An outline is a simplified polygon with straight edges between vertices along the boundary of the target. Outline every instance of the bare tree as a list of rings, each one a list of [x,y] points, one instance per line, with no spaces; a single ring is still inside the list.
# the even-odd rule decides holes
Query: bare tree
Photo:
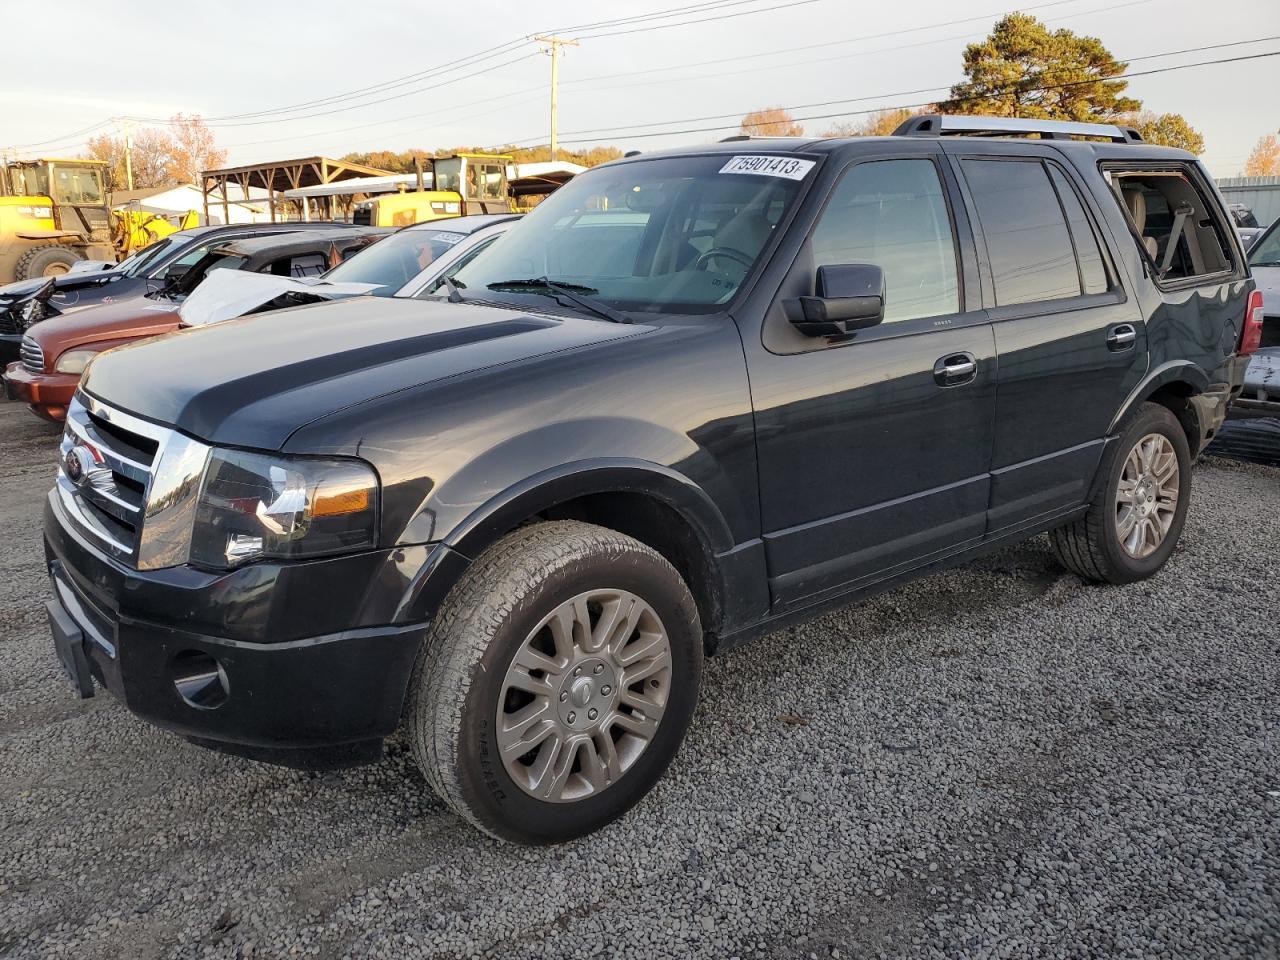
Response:
[[[803,126],[795,120],[789,112],[781,107],[767,107],[748,113],[741,121],[740,130],[744,135],[763,137],[802,136],[804,131]]]
[[[836,138],[859,136],[890,136],[906,120],[913,116],[913,111],[908,108],[901,108],[881,110],[867,116],[862,121],[847,121],[835,124],[823,132],[822,136]]]
[[[167,167],[168,173],[175,183],[198,183],[202,171],[219,167],[226,162],[227,151],[217,147],[213,133],[200,116],[178,113],[170,119],[170,155]]]
[[[173,183],[168,172],[170,149],[170,139],[164,132],[150,128],[143,128],[132,134],[130,154],[134,187],[140,189],[163,186]],[[88,140],[86,156],[105,161],[109,164],[106,171],[106,185],[109,192],[128,189],[125,159],[125,143],[123,138],[103,134]]]

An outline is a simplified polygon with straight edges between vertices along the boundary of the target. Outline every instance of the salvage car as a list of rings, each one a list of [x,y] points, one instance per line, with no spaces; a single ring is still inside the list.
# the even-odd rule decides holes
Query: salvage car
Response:
[[[291,277],[317,276],[392,231],[385,228],[316,230],[221,241],[209,247],[199,245],[200,257],[177,272],[171,267],[164,285],[143,296],[49,318],[31,327],[22,339],[20,360],[6,366],[3,376],[5,394],[9,399],[27,403],[35,414],[57,423],[63,420],[84,369],[98,354],[130,342],[176,331],[180,322],[179,309],[185,299],[208,277],[229,269]]]
[[[239,271],[216,274],[208,279],[184,302],[179,310],[182,326],[196,326],[238,317],[245,314],[366,295],[381,296],[417,296],[436,292],[444,280],[487,248],[519,218],[519,214],[492,214],[450,218],[446,225],[428,223],[405,228],[355,255],[318,278],[300,278]]]
[[[1126,584],[1157,574],[1177,548],[1192,487],[1191,460],[1220,425],[1260,332],[1261,306],[1224,203],[1197,158],[1111,125],[924,115],[886,138],[742,140],[627,157],[579,174],[456,275],[447,298],[359,298],[243,318],[112,351],[92,363],[72,404],[44,520],[52,643],[78,696],[104,686],[139,715],[208,747],[299,767],[370,762],[401,727],[430,785],[461,815],[496,837],[539,844],[597,830],[641,800],[667,769],[695,712],[704,656],[1015,541],[1046,533],[1062,565],[1087,580]]]
[[[117,303],[158,289],[195,263],[216,244],[235,239],[314,229],[352,228],[346,224],[318,223],[273,223],[199,227],[181,231],[163,238],[114,265],[97,262],[96,270],[86,262],[82,268],[53,278],[35,278],[0,286],[0,367],[20,358],[21,338],[28,328],[41,320],[107,303]]]
[[[1280,417],[1280,219],[1249,247],[1248,262],[1262,298],[1262,326],[1259,342],[1260,349],[1253,355],[1246,371],[1243,391],[1232,404],[1231,413],[1236,418]]]

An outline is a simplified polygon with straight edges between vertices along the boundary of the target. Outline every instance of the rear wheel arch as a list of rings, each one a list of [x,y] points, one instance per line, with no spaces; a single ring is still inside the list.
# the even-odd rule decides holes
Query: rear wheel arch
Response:
[[[1169,409],[1178,420],[1187,436],[1189,445],[1194,454],[1199,445],[1201,427],[1196,409],[1190,399],[1210,389],[1210,380],[1201,368],[1188,361],[1174,361],[1162,365],[1151,371],[1141,384],[1134,390],[1111,424],[1108,434],[1113,436],[1122,428],[1124,423],[1146,403],[1156,403]]]

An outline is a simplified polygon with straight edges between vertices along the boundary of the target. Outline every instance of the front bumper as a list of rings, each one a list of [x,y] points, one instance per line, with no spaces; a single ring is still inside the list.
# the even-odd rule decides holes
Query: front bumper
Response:
[[[140,717],[206,745],[272,762],[307,767],[346,765],[379,757],[382,740],[399,725],[409,679],[426,625],[392,622],[404,587],[388,582],[388,564],[404,563],[403,549],[291,564],[253,565],[221,574],[184,567],[139,572],[103,555],[66,525],[60,503],[51,495],[45,506],[45,550],[54,596],[48,615],[62,661],[74,675],[77,648],[90,675]],[[384,623],[367,622],[385,615]]]
[[[65,419],[67,408],[77,388],[80,379],[78,374],[37,373],[28,369],[19,361],[6,366],[3,375],[5,394],[8,399],[27,403],[35,413],[54,422],[61,422]]]
[[[22,334],[11,334],[5,333],[0,335],[0,369],[15,361],[20,360],[20,351],[22,339]]]

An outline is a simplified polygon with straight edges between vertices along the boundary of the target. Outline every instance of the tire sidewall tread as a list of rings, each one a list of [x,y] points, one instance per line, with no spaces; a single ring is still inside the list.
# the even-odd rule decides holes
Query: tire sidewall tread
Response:
[[[463,817],[493,837],[527,843],[555,842],[593,831],[628,810],[660,778],[683,737],[695,706],[702,665],[702,637],[695,603],[679,574],[662,556],[638,541],[609,529],[575,521],[552,521],[521,527],[494,544],[473,562],[442,606],[425,639],[410,680],[408,727],[415,757],[434,790]],[[495,752],[496,697],[511,656],[534,623],[566,598],[591,587],[581,581],[593,566],[607,571],[608,582],[594,584],[632,590],[653,606],[670,636],[673,667],[671,696],[654,739],[620,782],[598,795],[572,803],[552,804],[529,797],[510,778]]]

